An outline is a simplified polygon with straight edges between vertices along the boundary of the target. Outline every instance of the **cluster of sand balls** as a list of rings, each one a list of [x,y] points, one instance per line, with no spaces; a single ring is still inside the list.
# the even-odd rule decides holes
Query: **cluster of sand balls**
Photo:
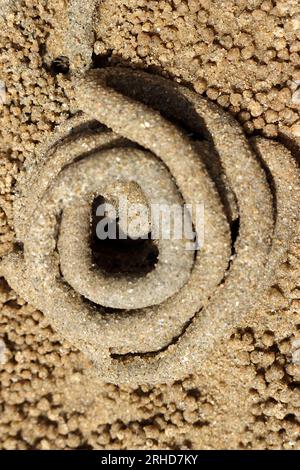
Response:
[[[262,324],[251,328],[242,328],[233,333],[229,345],[229,352],[234,359],[238,380],[235,385],[242,394],[245,386],[239,387],[240,380],[250,383],[249,394],[243,395],[249,402],[248,415],[244,417],[244,430],[237,436],[231,435],[231,443],[224,441],[222,436],[214,436],[213,424],[221,414],[220,431],[224,425],[224,413],[226,409],[218,397],[222,392],[232,390],[226,386],[226,379],[234,370],[227,369],[224,375],[220,372],[216,381],[221,383],[208,391],[199,377],[191,377],[169,386],[128,388],[89,382],[83,371],[90,366],[82,355],[60,340],[52,331],[42,314],[23,304],[2,280],[0,301],[2,313],[0,331],[6,346],[6,354],[1,366],[1,381],[2,385],[0,397],[1,415],[1,449],[14,449],[139,448],[187,448],[209,447],[274,448],[298,448],[299,392],[297,385],[299,378],[299,366],[293,365],[291,358],[291,345],[295,340],[292,330],[286,326],[281,332],[274,328],[276,322],[274,313],[267,328]],[[277,313],[285,311],[291,325],[297,320],[289,313],[283,299],[281,311],[278,304]],[[82,400],[83,383],[94,389],[93,394],[85,390],[86,399]],[[73,399],[74,392],[81,396]],[[227,420],[233,419],[232,414]]]
[[[83,371],[88,368],[89,364],[84,357],[56,336],[41,314],[22,302],[1,279],[1,295],[0,299],[2,314],[0,328],[2,340],[0,349],[1,367],[1,392],[0,396],[1,416],[1,449],[38,449],[115,448],[169,447],[176,446],[187,449],[192,445],[191,440],[193,425],[198,423],[200,428],[213,414],[209,396],[200,393],[193,378],[188,378],[173,385],[172,389],[165,386],[154,388],[143,386],[133,389],[89,382],[90,390],[86,390],[86,399],[82,400],[82,384],[88,380]],[[76,409],[73,404],[64,405],[67,395],[72,396],[77,388]],[[4,355],[1,347],[4,343],[6,351]],[[101,399],[96,399],[100,391]]]
[[[123,61],[128,64],[147,67],[159,73],[166,73],[179,80],[193,84],[196,91],[205,95],[236,115],[248,133],[261,132],[266,136],[273,137],[280,131],[290,130],[294,135],[299,137],[299,100],[294,96],[293,84],[300,79],[299,62],[300,8],[299,3],[293,0],[273,1],[240,1],[228,0],[220,6],[219,2],[188,0],[168,1],[118,0],[112,8],[109,1],[102,1],[99,7],[99,23],[96,30],[99,41],[95,42],[94,50],[96,54],[110,57],[113,62]]]
[[[0,393],[0,447],[5,449],[148,448],[186,449],[193,448],[300,448],[299,437],[294,431],[299,425],[299,366],[292,361],[299,328],[299,242],[280,270],[280,281],[268,293],[267,299],[269,306],[255,317],[250,317],[229,343],[221,346],[221,356],[213,355],[208,374],[194,376],[167,386],[128,388],[90,382],[84,374],[91,366],[82,355],[55,334],[41,313],[30,307],[0,278],[1,341],[0,346],[0,377],[2,385]],[[297,81],[300,77],[295,63],[299,58],[296,30],[300,5],[295,1],[263,1],[228,2],[228,34],[223,38],[229,48],[241,32],[241,24],[231,35],[239,5],[248,19],[249,39],[253,38],[249,51],[238,46],[240,56],[235,63],[230,63],[230,74],[218,63],[209,64],[208,50],[221,49],[213,38],[199,42],[199,55],[205,63],[199,66],[189,59],[183,62],[181,51],[190,15],[185,8],[194,2],[172,2],[175,11],[186,10],[178,22],[179,29],[170,27],[177,50],[167,49],[167,60],[179,58],[172,68],[159,59],[154,46],[147,57],[138,57],[130,9],[126,9],[123,2],[111,2],[101,1],[98,38],[94,50],[101,60],[110,55],[151,67],[159,73],[167,73],[190,83],[197,82],[199,92],[212,90],[211,98],[227,105],[229,96],[233,102],[226,108],[235,113],[248,131],[253,133],[255,118],[267,135],[276,135],[278,123],[297,132],[299,117],[297,103]],[[54,126],[67,118],[72,108],[69,80],[62,74],[54,75],[45,63],[44,51],[49,33],[57,37],[57,25],[65,13],[65,2],[61,0],[18,1],[17,10],[8,17],[0,31],[2,43],[6,45],[1,51],[1,79],[5,80],[8,93],[8,105],[0,107],[1,124],[0,133],[1,154],[0,159],[1,188],[0,197],[0,256],[8,252],[13,240],[11,187],[26,157],[33,158],[37,143],[44,139]],[[218,2],[197,1],[193,3],[196,9],[200,6],[199,21],[195,23],[196,31],[212,29],[208,23],[222,15],[214,37],[222,36],[224,12],[218,12]],[[246,103],[256,97],[255,85],[260,67],[276,84],[267,79],[267,88],[259,96],[265,112],[253,118]],[[263,44],[272,35],[270,21],[278,27],[280,52],[272,44],[270,49]],[[141,17],[140,24],[144,24],[146,1],[129,2]],[[293,104],[278,99],[279,92],[286,87],[292,91]],[[240,77],[243,89],[235,97],[230,83]],[[170,2],[146,2],[154,11]],[[57,56],[63,48],[62,41],[57,40]],[[254,42],[254,32],[260,33],[261,43]],[[207,74],[211,66],[211,75],[199,76],[203,69]],[[233,358],[233,367],[226,359],[230,354]],[[245,93],[246,104],[238,104]],[[255,56],[246,58],[254,48]],[[180,33],[183,24],[185,33]],[[22,81],[22,72],[27,78]]]

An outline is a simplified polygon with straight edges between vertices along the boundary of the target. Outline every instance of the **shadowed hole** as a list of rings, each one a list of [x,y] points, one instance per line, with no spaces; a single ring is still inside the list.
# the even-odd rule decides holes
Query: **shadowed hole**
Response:
[[[105,202],[103,197],[97,196],[94,200],[92,205],[91,224],[91,244],[93,263],[101,269],[105,271],[109,274],[117,273],[121,274],[130,273],[134,275],[143,275],[153,270],[158,260],[159,251],[153,240],[149,239],[145,240],[141,239],[134,240],[130,238],[123,239],[119,238],[120,230],[117,222],[116,229],[117,238],[114,240],[108,238],[104,240],[99,239],[96,232],[97,224],[104,218],[96,215],[97,208]],[[151,234],[147,237],[150,238]]]
[[[112,53],[112,51],[108,51],[107,53],[103,54],[98,54],[98,55],[94,53],[92,55],[92,60],[93,68],[104,68],[109,66],[111,61]]]

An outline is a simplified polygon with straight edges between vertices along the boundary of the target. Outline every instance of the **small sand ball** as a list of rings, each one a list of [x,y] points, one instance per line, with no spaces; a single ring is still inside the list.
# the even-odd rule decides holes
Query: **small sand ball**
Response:
[[[278,112],[271,110],[267,110],[265,114],[265,119],[267,123],[271,123],[279,121],[278,120]]]
[[[253,117],[257,117],[261,115],[263,113],[263,109],[261,105],[257,102],[253,100],[252,100],[249,105],[249,108],[251,113]]]
[[[242,95],[238,93],[232,93],[230,96],[230,101],[233,106],[239,106],[241,103],[242,99]]]
[[[107,51],[107,49],[105,45],[102,41],[96,41],[94,45],[94,53],[98,55],[103,54],[105,54]]]
[[[197,93],[201,94],[207,90],[207,80],[206,82],[205,78],[198,78],[194,83],[194,88]]]

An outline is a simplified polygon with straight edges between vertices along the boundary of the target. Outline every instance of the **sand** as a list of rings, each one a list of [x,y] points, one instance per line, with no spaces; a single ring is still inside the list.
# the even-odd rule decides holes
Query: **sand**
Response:
[[[87,448],[205,449],[220,448],[299,448],[299,237],[299,175],[296,163],[299,128],[299,7],[296,2],[224,2],[223,11],[216,2],[148,2],[140,1],[114,2],[41,2],[7,2],[1,34],[3,73],[7,93],[6,104],[2,106],[0,207],[2,220],[0,244],[1,270],[1,407],[0,439],[2,448],[16,449]],[[78,175],[92,174],[97,156],[71,163],[80,154],[104,145],[108,166],[123,152],[124,158],[117,171],[130,176],[125,149],[141,160],[140,185],[152,184],[151,168],[157,165],[157,156],[170,171],[179,190],[174,189],[163,165],[156,183],[169,195],[178,191],[186,201],[198,194],[208,203],[210,238],[205,256],[196,256],[188,283],[169,299],[151,275],[142,308],[138,284],[136,297],[116,295],[119,280],[105,277],[99,281],[111,291],[96,299],[98,277],[86,276],[90,256],[70,242],[81,237],[85,247],[88,232],[83,230],[92,196],[82,185],[76,186]],[[72,187],[86,198],[77,232],[59,231],[58,252],[69,288],[57,283],[57,255],[53,256],[52,221],[64,192]],[[86,122],[95,120],[113,130],[112,134],[94,125],[87,130]],[[164,284],[174,289],[175,262]],[[98,316],[82,298],[99,302]],[[134,313],[111,312],[121,302]],[[31,223],[40,211],[43,223]],[[131,69],[144,69],[152,75],[136,72]],[[237,220],[240,235],[235,243]],[[137,195],[134,188],[127,188],[129,194]]]

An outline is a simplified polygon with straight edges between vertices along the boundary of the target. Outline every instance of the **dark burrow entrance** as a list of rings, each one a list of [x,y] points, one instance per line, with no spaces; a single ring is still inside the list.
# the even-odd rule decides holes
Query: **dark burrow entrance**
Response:
[[[104,197],[98,196],[94,198],[91,213],[91,246],[93,261],[94,264],[108,273],[114,274],[118,273],[123,274],[130,273],[134,275],[143,275],[153,270],[158,260],[159,250],[149,234],[148,239],[138,239],[136,240],[129,238],[124,239],[120,238],[120,228],[116,220],[116,239],[113,240],[108,238],[104,240],[100,240],[97,235],[96,231],[98,223],[104,218],[96,215],[97,208],[105,202]]]

